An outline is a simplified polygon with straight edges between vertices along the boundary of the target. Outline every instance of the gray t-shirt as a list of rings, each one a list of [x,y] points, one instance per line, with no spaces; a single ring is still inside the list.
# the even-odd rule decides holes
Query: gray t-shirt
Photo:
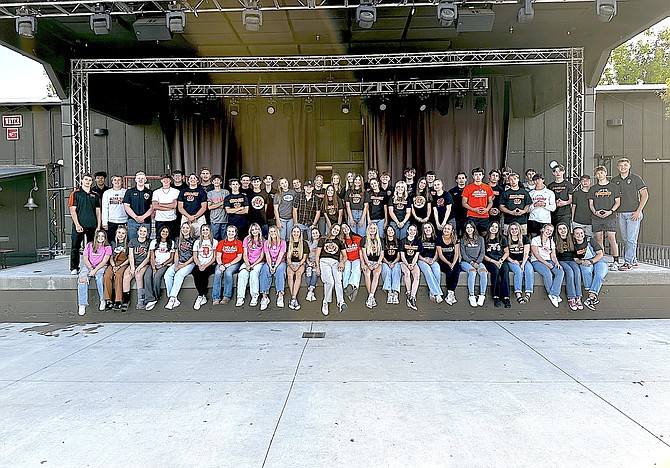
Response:
[[[274,199],[274,205],[278,207],[279,217],[282,219],[293,219],[293,200],[297,197],[297,193],[292,189],[287,190],[289,191],[279,191],[275,194]]]
[[[216,208],[210,211],[210,219],[211,223],[224,224],[228,224],[228,215],[223,204],[220,208]],[[223,203],[225,199],[231,193],[225,189],[217,190],[212,190],[207,193],[207,201],[216,204]]]

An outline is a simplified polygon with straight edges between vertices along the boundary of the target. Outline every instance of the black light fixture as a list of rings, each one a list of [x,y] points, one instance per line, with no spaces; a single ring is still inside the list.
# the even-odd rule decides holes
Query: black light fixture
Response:
[[[350,101],[348,97],[346,95],[343,99],[341,107],[341,112],[346,115],[350,113],[351,108],[350,105]]]
[[[419,112],[423,112],[427,109],[428,105],[428,96],[424,95],[422,95],[419,100],[419,104],[418,108]]]
[[[376,6],[374,0],[362,0],[356,10],[356,20],[360,28],[365,29],[371,29],[377,18],[376,10]]]
[[[487,99],[486,95],[480,94],[474,96],[474,99],[473,106],[477,114],[482,114],[486,111],[487,105]]]
[[[262,24],[262,12],[260,9],[259,0],[245,0],[244,4],[245,4],[242,14],[242,20],[246,30],[249,31],[255,32],[259,31]]]
[[[16,18],[16,32],[22,37],[30,38],[34,38],[35,33],[37,28],[36,19],[34,13],[28,8],[24,6],[20,8],[16,13],[21,16]]]
[[[233,98],[230,105],[229,110],[231,116],[237,116],[239,113],[240,108],[238,99],[237,98]]]
[[[534,0],[523,0],[524,4],[519,10],[517,16],[517,23],[529,23],[533,21],[534,17],[534,10],[532,4]]]
[[[305,101],[305,112],[309,114],[313,112],[314,108],[314,99],[310,96],[308,96]]]
[[[100,4],[96,4],[93,8],[93,13],[90,17],[90,29],[97,35],[104,35],[108,34],[111,28],[111,16],[109,12],[104,10],[104,6]]]
[[[166,26],[170,32],[175,33],[183,33],[186,25],[186,16],[183,10],[179,6],[176,2],[174,2],[168,6],[169,10],[166,14]]]
[[[24,206],[24,208],[26,208],[30,210],[31,211],[39,207],[38,206],[34,201],[33,194],[34,191],[38,191],[39,189],[37,183],[36,177],[33,177],[34,182],[34,186],[31,190],[27,202]]]
[[[271,115],[275,114],[276,110],[276,104],[275,100],[271,98],[268,103],[268,105],[266,109],[267,113]]]
[[[449,109],[449,94],[439,94],[436,98],[436,102],[435,106],[437,110],[441,116],[447,116]]]
[[[457,110],[462,110],[464,106],[464,96],[460,93],[455,96],[454,101],[454,108]]]
[[[440,1],[437,6],[437,16],[438,20],[442,26],[447,27],[453,27],[456,23],[458,15],[458,11],[457,6],[454,2],[448,1]]]
[[[596,0],[596,14],[599,21],[604,22],[610,22],[617,13],[617,0]]]
[[[383,112],[384,110],[385,112],[388,107],[387,99],[386,97],[382,97],[379,106],[379,110]]]

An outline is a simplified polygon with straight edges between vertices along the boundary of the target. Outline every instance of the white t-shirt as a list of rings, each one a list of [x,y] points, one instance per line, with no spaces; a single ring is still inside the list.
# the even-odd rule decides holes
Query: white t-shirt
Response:
[[[533,190],[529,193],[533,203],[530,208],[529,220],[538,222],[544,224],[551,223],[551,212],[556,211],[555,193],[546,187],[541,190]],[[546,205],[543,207],[537,207],[533,205],[539,201],[543,201]]]
[[[174,245],[172,249],[168,249],[168,242],[160,242],[157,247],[157,240],[155,239],[151,241],[149,249],[154,251],[155,264],[163,264],[169,259],[171,254],[174,250]]]
[[[156,201],[159,203],[168,204],[177,200],[180,191],[175,188],[171,187],[166,191],[161,187],[154,191],[152,197],[152,201]],[[168,221],[172,221],[177,218],[176,207],[173,210],[163,211],[155,210],[155,221],[160,221],[164,222]]]
[[[128,216],[123,202],[126,191],[125,187],[117,191],[111,188],[104,192],[102,199],[102,225],[106,225],[110,222],[118,224],[123,224],[127,222]]]
[[[555,242],[551,239],[547,239],[549,240],[542,245],[541,236],[535,236],[531,241],[531,248],[533,245],[538,246],[538,251],[541,257],[546,261],[551,261],[551,254],[552,250],[555,250]],[[537,261],[534,255],[531,259],[531,261]]]
[[[217,239],[211,242],[212,241],[197,239],[193,247],[193,251],[198,253],[198,260],[201,265],[205,264],[209,262],[214,258],[215,254],[215,249],[218,243]]]

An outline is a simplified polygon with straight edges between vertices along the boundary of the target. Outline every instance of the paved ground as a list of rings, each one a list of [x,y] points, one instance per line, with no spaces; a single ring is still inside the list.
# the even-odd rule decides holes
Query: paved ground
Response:
[[[640,321],[267,323],[113,324],[72,325],[66,328],[41,324],[0,324],[0,466],[186,467],[190,466],[263,467],[632,467],[670,466],[670,320]],[[303,331],[326,331],[324,339],[302,339]]]

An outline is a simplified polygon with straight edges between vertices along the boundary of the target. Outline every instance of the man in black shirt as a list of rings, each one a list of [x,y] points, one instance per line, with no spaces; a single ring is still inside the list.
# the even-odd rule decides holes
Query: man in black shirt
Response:
[[[516,173],[511,172],[508,176],[508,181],[510,188],[504,191],[501,196],[499,207],[504,216],[504,235],[507,236],[508,232],[508,227],[512,222],[516,222],[520,224],[522,235],[526,235],[527,231],[528,213],[533,202],[528,191],[526,189],[519,186],[520,176]]]
[[[489,173],[489,184],[493,192],[494,196],[493,201],[493,205],[489,213],[489,221],[500,221],[501,217],[501,214],[499,210],[501,196],[505,189],[501,184],[501,172],[497,169],[492,169]]]
[[[171,185],[174,188],[181,191],[182,190],[188,186],[184,183],[183,178],[183,173],[182,171],[177,169],[173,171],[172,176],[173,181]]]
[[[462,197],[463,191],[467,184],[467,176],[465,172],[458,172],[455,179],[457,185],[453,187],[448,191],[452,198],[453,202],[453,217],[456,223],[456,230],[459,237],[463,234],[463,230],[467,215],[467,211],[462,204]]]
[[[586,236],[589,237],[593,237],[593,233],[591,223],[592,214],[589,205],[589,196],[591,184],[591,177],[587,174],[585,174],[580,177],[580,186],[572,193],[572,229],[579,227],[583,228]]]
[[[247,236],[248,232],[249,223],[247,215],[249,210],[249,204],[247,196],[240,192],[241,185],[238,179],[230,179],[229,184],[231,192],[225,199],[224,206],[229,216],[228,218],[229,224],[237,227],[238,231],[238,236],[240,240]]]
[[[251,177],[250,175],[245,173],[241,175],[240,180],[241,185],[240,190],[241,193],[245,194],[249,198],[251,193],[253,189],[251,185]]]
[[[106,181],[107,173],[104,171],[99,171],[94,174],[95,183],[91,189],[98,194],[101,200],[105,191],[110,188],[106,185]]]
[[[645,181],[638,175],[630,172],[631,166],[630,160],[626,158],[621,158],[617,160],[618,175],[612,178],[612,182],[619,188],[621,196],[621,204],[618,217],[619,223],[619,229],[624,242],[624,265],[619,269],[625,271],[637,267],[638,263],[636,255],[637,241],[643,217],[643,210],[649,198],[648,190]]]
[[[72,227],[71,242],[70,263],[71,274],[75,275],[79,273],[80,253],[81,246],[85,236],[87,243],[92,242],[96,231],[101,228],[101,200],[99,195],[92,190],[93,178],[90,173],[86,173],[82,177],[81,187],[71,193],[68,204],[73,223]]]
[[[202,167],[200,173],[200,184],[205,191],[208,192],[214,189],[214,186],[211,180],[211,170],[207,167]]]
[[[555,227],[559,222],[563,222],[570,226],[572,215],[572,203],[574,187],[571,183],[564,178],[565,170],[564,166],[559,164],[552,169],[555,178],[554,182],[547,185],[550,190],[554,191],[556,199],[556,210],[552,214],[552,223]]]
[[[201,226],[206,223],[206,219],[204,215],[207,209],[207,193],[201,185],[199,185],[199,180],[196,174],[190,173],[188,180],[188,187],[181,191],[177,200],[178,212],[182,215],[181,224],[185,222],[189,222],[194,230],[196,236],[199,236]]]
[[[148,238],[151,234],[151,216],[153,212],[152,199],[153,193],[147,185],[146,187],[147,179],[145,173],[140,171],[135,174],[135,187],[127,190],[124,196],[124,206],[128,216],[128,241],[138,238],[137,231],[140,224],[146,224],[148,231]]]
[[[261,187],[262,183],[261,179],[255,175],[251,180],[252,190],[249,196],[249,223],[258,223],[261,227],[262,233],[265,238],[267,238],[268,231],[267,214],[267,206],[270,200],[270,195]]]

